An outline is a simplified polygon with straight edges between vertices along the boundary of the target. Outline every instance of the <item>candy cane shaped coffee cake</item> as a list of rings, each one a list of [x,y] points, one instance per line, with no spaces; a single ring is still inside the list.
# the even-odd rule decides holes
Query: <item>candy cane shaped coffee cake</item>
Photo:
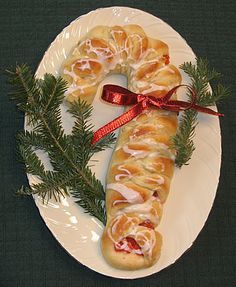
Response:
[[[154,264],[160,256],[162,241],[162,237],[156,230],[161,219],[163,207],[168,195],[174,170],[175,151],[171,147],[171,137],[176,133],[177,125],[177,116],[174,112],[149,108],[121,128],[115,149],[113,153],[107,175],[106,200],[107,222],[101,240],[102,253],[107,261],[114,267],[123,269],[132,270],[148,267]],[[99,84],[108,74],[115,73],[126,75],[128,80],[128,88],[135,93],[147,94],[157,98],[161,97],[174,87],[181,83],[181,76],[177,68],[170,64],[168,47],[164,42],[148,37],[141,27],[136,25],[110,27],[104,26],[98,26],[92,29],[84,38],[80,40],[63,67],[63,76],[68,82],[67,101],[72,102],[80,98],[91,104]]]

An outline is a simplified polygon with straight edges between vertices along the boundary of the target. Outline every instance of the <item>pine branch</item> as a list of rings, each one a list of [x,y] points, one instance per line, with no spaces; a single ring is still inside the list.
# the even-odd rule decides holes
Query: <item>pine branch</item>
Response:
[[[84,166],[87,164],[92,155],[92,151],[93,147],[91,143],[93,135],[92,126],[89,120],[91,116],[92,111],[92,107],[84,102],[80,100],[77,100],[79,101],[72,104],[70,105],[69,111],[73,116],[75,118],[75,122],[74,126],[72,130],[72,140],[73,144],[75,147],[78,160]]]
[[[62,177],[62,174],[50,171],[46,171],[44,176],[42,178],[42,182],[36,184],[32,184],[31,189],[30,189],[32,194],[36,194],[40,196],[41,196],[42,200],[47,203],[53,197],[56,201],[60,201],[60,196],[64,197],[69,195],[68,189],[68,185],[69,185],[72,178],[68,176],[66,177]]]
[[[209,63],[206,59],[198,58],[195,65],[190,62],[186,62],[179,67],[189,76],[191,82],[190,86],[195,90],[197,96],[197,104],[201,106],[210,106],[214,105],[218,102],[228,97],[230,93],[229,89],[221,84],[212,85],[212,91],[209,90],[209,81],[218,81],[221,75],[216,70],[209,67]],[[180,119],[179,123],[179,127],[176,135],[172,139],[173,145],[176,151],[176,157],[175,162],[176,166],[181,167],[189,162],[195,149],[194,142],[195,129],[197,125],[197,112],[193,110],[186,110]],[[187,91],[187,95],[191,100],[191,94]]]
[[[13,93],[10,93],[11,98],[17,101],[17,104],[18,108],[24,112],[33,112],[30,109],[29,105],[30,99],[29,99],[31,95],[35,95],[35,101],[39,101],[40,93],[40,91],[37,84],[37,81],[33,75],[30,69],[27,65],[23,64],[24,65],[20,66],[17,65],[15,71],[7,71],[9,75],[9,82],[14,88],[12,92]]]
[[[88,196],[89,192],[86,185],[83,185],[81,181],[77,181],[76,178],[74,182],[73,182],[71,194],[72,194],[75,199],[76,197],[76,203],[77,203],[82,207],[84,208],[85,212],[96,217],[105,225],[106,221],[106,216],[105,203],[104,199],[99,199],[92,196]],[[91,173],[91,172],[88,168],[87,171],[96,183],[98,187],[103,191],[103,187],[101,183],[96,179],[95,175]]]
[[[93,216],[98,218],[105,226],[106,223],[106,215],[104,201],[102,200],[98,200],[94,198],[90,198],[88,201],[87,197],[84,197],[80,195],[80,196],[75,202],[81,206],[85,211],[85,213],[88,213]],[[73,193],[72,193],[74,197],[78,197]]]
[[[49,142],[47,141],[45,141],[45,139],[41,137],[41,135],[33,131],[29,131],[25,130],[27,131],[22,131],[18,132],[17,137],[18,144],[19,146],[22,145],[26,147],[34,147],[34,150],[40,149],[45,151],[50,148]]]
[[[195,135],[195,128],[197,124],[197,113],[192,110],[188,110],[183,113],[183,114],[179,122],[179,127],[177,133],[172,139],[173,144],[176,151],[175,166],[180,167],[184,164],[188,164],[189,161],[195,149],[193,139]]]
[[[37,155],[31,148],[23,144],[19,146],[19,152],[22,160],[25,165],[26,171],[28,173],[33,174],[31,175],[36,175],[40,178],[43,178],[45,173],[44,165]]]
[[[116,141],[116,137],[115,137],[114,133],[110,133],[112,134],[109,134],[104,137],[97,142],[93,145],[93,151],[92,149],[93,154],[97,152],[105,150],[106,148],[110,148],[115,142]]]
[[[13,86],[12,98],[16,100],[18,106],[27,116],[32,130],[18,133],[19,151],[26,168],[26,172],[35,175],[39,178],[39,183],[32,184],[31,187],[22,187],[18,190],[18,194],[39,194],[45,202],[53,198],[59,201],[61,196],[66,196],[71,194],[78,199],[77,203],[83,207],[85,211],[96,217],[104,223],[105,219],[104,202],[105,196],[103,187],[100,181],[95,176],[88,167],[88,163],[92,155],[96,152],[104,149],[109,146],[114,141],[113,136],[108,137],[97,145],[92,145],[91,140],[93,135],[92,126],[89,119],[92,111],[92,107],[84,102],[80,101],[70,107],[69,111],[75,119],[71,135],[66,135],[62,126],[61,112],[60,108],[64,98],[64,93],[66,89],[66,82],[59,77],[57,78],[50,74],[46,74],[43,79],[36,79],[27,65],[16,66],[15,71],[8,71],[10,82]],[[46,170],[44,164],[37,154],[37,150],[40,150],[47,154],[51,164],[54,171]]]
[[[65,81],[60,78],[56,79],[53,75],[49,74],[45,74],[44,76],[44,80],[40,82],[40,86],[42,91],[42,95],[40,105],[41,107],[42,105],[43,115],[45,115],[49,113],[54,113],[59,107],[58,103],[59,104],[63,101],[64,97],[64,93],[66,89],[66,85]]]
[[[70,106],[69,111],[75,119],[75,124],[72,131],[72,138],[73,144],[76,148],[76,153],[79,161],[85,165],[86,165],[90,158],[96,153],[105,150],[106,148],[110,148],[116,139],[113,133],[108,135],[95,144],[91,145],[93,134],[93,130],[92,132],[93,127],[88,119],[91,117],[92,110],[91,106],[80,100],[77,101]]]

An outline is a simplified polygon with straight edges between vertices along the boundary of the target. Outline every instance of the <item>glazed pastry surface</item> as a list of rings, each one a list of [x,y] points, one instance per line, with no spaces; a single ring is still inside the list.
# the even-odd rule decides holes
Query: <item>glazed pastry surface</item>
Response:
[[[119,135],[107,175],[106,196],[107,223],[101,241],[102,252],[106,260],[113,266],[117,268],[132,270],[148,267],[154,264],[160,256],[162,242],[162,238],[157,229],[162,216],[163,206],[167,198],[174,169],[175,152],[171,147],[171,138],[177,131],[177,115],[173,112],[153,108],[145,111],[120,129]],[[126,75],[128,79],[128,88],[133,92],[151,95],[158,98],[163,96],[168,91],[181,83],[181,76],[177,68],[170,64],[169,50],[167,44],[159,40],[149,38],[140,26],[134,25],[108,27],[104,26],[98,26],[92,29],[77,45],[63,67],[63,75],[70,85],[67,94],[67,99],[70,103],[80,98],[91,104],[99,84],[109,73],[117,73]]]

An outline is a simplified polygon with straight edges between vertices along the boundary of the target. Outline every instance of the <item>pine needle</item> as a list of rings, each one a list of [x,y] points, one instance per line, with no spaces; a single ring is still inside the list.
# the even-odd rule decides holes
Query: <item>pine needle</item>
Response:
[[[11,97],[17,101],[18,108],[25,113],[32,129],[31,131],[20,132],[17,137],[18,141],[18,150],[25,165],[25,171],[38,177],[39,183],[32,184],[30,187],[20,187],[17,194],[27,195],[38,194],[46,203],[52,198],[59,201],[61,196],[66,196],[71,195],[75,197],[78,204],[84,208],[84,211],[99,219],[105,224],[106,219],[104,206],[105,198],[105,193],[101,183],[89,169],[88,163],[93,154],[110,146],[115,140],[114,136],[110,135],[95,145],[91,143],[93,135],[92,126],[90,122],[92,107],[83,101],[79,101],[71,106],[69,111],[75,119],[74,126],[70,135],[65,134],[62,124],[61,112],[60,107],[63,101],[67,85],[63,79],[49,74],[45,74],[43,79],[36,79],[27,65],[18,65],[14,71],[8,71],[9,76],[9,80],[12,85],[12,90]],[[47,170],[38,155],[39,150],[47,154],[54,171]]]
[[[204,107],[214,105],[220,101],[228,97],[230,93],[228,88],[219,83],[218,82],[215,86],[214,82],[216,82],[220,79],[221,75],[214,68],[210,68],[209,63],[206,59],[198,58],[195,65],[188,61],[179,66],[189,77],[191,82],[190,85],[195,91],[197,95],[197,104]],[[197,112],[194,110],[186,110],[182,115],[179,122],[179,127],[176,135],[172,139],[173,146],[176,151],[176,156],[175,163],[177,167],[181,167],[188,164],[190,160],[195,149],[194,143],[195,129],[198,123],[197,120]],[[213,81],[212,87],[212,91],[209,90],[209,85],[210,81]],[[192,96],[188,93],[189,100]]]

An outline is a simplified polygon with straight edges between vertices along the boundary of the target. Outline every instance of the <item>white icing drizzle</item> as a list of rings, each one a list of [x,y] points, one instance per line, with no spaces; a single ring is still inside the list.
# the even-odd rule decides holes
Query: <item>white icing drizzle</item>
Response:
[[[127,200],[125,199],[123,200],[115,200],[112,205],[114,206],[121,203],[127,203]]]
[[[64,69],[64,74],[66,74],[70,76],[74,79],[76,79],[80,78],[74,71],[76,64],[80,64],[81,62],[81,66],[78,68],[82,71],[86,70],[92,70],[90,63],[90,61],[96,62],[100,64],[101,64],[100,62],[95,59],[85,58],[78,60],[71,65],[71,71],[69,71],[66,69]],[[96,80],[97,76],[94,72],[93,74],[89,75],[89,77]]]
[[[140,141],[145,144],[152,145],[156,145],[157,143],[153,138],[149,137],[145,138]]]
[[[156,170],[153,166],[152,164],[145,163],[144,168],[152,172],[155,172]]]
[[[65,93],[65,95],[67,95],[71,94],[76,91],[79,90],[78,84],[77,86],[73,81],[72,83],[68,88]],[[83,91],[83,88],[82,89]]]
[[[110,48],[108,47],[100,47],[98,48],[93,46],[92,43],[91,39],[86,39],[86,40],[82,42],[79,46],[80,49],[80,46],[86,44],[84,45],[88,46],[88,49],[86,49],[87,54],[93,53],[96,54],[97,58],[102,62],[107,59],[111,57],[113,54]]]
[[[151,198],[146,201],[142,203],[130,205],[122,209],[116,214],[125,213],[129,213],[133,212],[142,213],[146,213],[150,212],[151,206],[152,200],[153,202],[152,198]]]
[[[121,247],[120,245],[120,249],[125,250],[132,253],[145,255],[150,258],[152,256],[152,252],[154,245],[155,247],[156,240],[155,231],[149,228],[144,228],[137,225],[133,218],[127,216],[127,215],[122,214],[117,216],[114,220],[111,225],[112,226],[108,231],[108,235],[112,241],[116,244],[120,244],[121,240],[127,237],[131,237],[135,239],[135,240],[139,245],[141,249],[142,250],[136,249],[130,249],[126,244]],[[121,235],[116,239],[113,237],[118,234],[116,234],[117,230],[117,226],[124,215],[127,220],[123,225],[123,229],[126,230],[128,224],[130,225],[124,237],[124,234]]]
[[[86,69],[91,69],[90,63],[88,63],[92,60],[88,58],[89,59],[82,59],[75,62],[71,65],[71,71],[64,69],[64,73],[65,75],[69,75],[72,79],[72,83],[71,84],[68,88],[65,94],[67,95],[79,90],[81,95],[82,93],[83,95],[85,89],[91,86],[94,86],[99,82],[100,78],[101,77],[97,77],[96,74],[91,74],[90,77],[91,81],[88,82],[87,85],[85,81],[82,82],[85,84],[81,85],[78,85],[77,82],[78,79],[82,79],[74,72],[75,65],[79,63],[84,63],[80,66],[80,70],[84,71]],[[93,59],[92,61],[99,62]]]
[[[129,188],[123,184],[117,183],[112,183],[107,185],[107,188],[110,189],[114,190],[120,193],[126,200],[126,202],[133,203],[139,203],[143,202],[143,199],[141,195],[136,191],[130,188]]]
[[[66,92],[65,91],[66,96],[68,94],[73,94],[71,93],[78,91],[79,89],[80,94],[84,94],[85,93],[85,89],[92,86],[96,85],[96,82],[92,82],[91,84],[83,85],[79,85],[81,86],[77,85],[74,81],[68,88]]]
[[[125,173],[124,175],[124,173],[116,175],[115,178],[116,181],[120,181],[122,177],[123,178],[129,179],[133,176],[132,175],[129,170],[125,169],[124,166],[125,165],[120,165],[119,167],[118,165],[118,170],[126,172]]]
[[[126,251],[130,253],[142,255],[142,250],[140,249],[132,249],[130,248],[127,240],[123,240],[122,242],[121,240],[121,244],[119,241],[119,248],[116,248],[119,250]]]
[[[85,60],[81,62],[84,63],[80,66],[80,70],[85,71],[83,70],[89,69],[87,70],[91,70],[91,66],[89,61],[85,61]]]
[[[131,63],[130,66],[133,70],[133,75],[135,75],[140,67],[141,67],[148,64],[154,64],[158,62],[160,58],[161,57],[154,58],[156,59],[147,60],[146,61],[145,56],[150,50],[154,50],[152,49],[147,49],[146,53],[143,56],[140,60],[135,63]]]
[[[158,166],[161,166],[161,172],[164,172],[165,170],[165,165],[162,163],[160,162],[155,164]]]
[[[152,197],[143,203],[130,205],[122,209],[117,212],[117,215],[127,213],[137,213],[139,218],[143,219],[141,220],[145,220],[149,219],[152,222],[157,225],[159,222],[159,218],[157,213],[155,210],[155,215],[151,214],[151,210],[154,210],[152,206],[153,201],[159,201],[156,197]]]
[[[120,55],[125,52],[126,52],[126,55],[128,55],[129,49],[127,46],[128,44],[127,45],[127,40],[126,38],[124,45],[120,47],[121,46],[117,46],[116,49],[118,54]],[[112,29],[111,34],[113,37],[114,40],[115,38],[115,34],[120,34],[121,36],[124,32],[121,30],[113,30]],[[121,58],[119,58],[119,64],[124,65],[126,64],[123,61],[125,60]]]
[[[169,146],[163,143],[155,142],[155,149],[158,150],[165,150],[165,151],[169,150]],[[145,142],[145,139],[144,140]],[[153,157],[153,154],[152,155]]]
[[[135,236],[136,236],[134,237],[137,242],[140,246],[143,254],[148,256],[150,258],[152,255],[153,247],[155,246],[156,242],[156,238],[154,230],[150,229],[146,229],[148,230],[144,230],[136,231],[136,233],[134,229]],[[148,235],[152,238],[150,238],[146,235]],[[129,234],[132,235],[133,235],[133,234]]]
[[[159,185],[163,185],[165,181],[164,177],[161,176],[161,175],[157,175],[156,174],[157,178],[150,177],[146,178],[150,181],[154,181],[153,182],[158,184]]]
[[[157,74],[161,72],[163,70],[168,70],[168,72],[172,73],[170,74],[175,74],[175,71],[170,67],[172,66],[166,65],[161,68],[157,70]]]
[[[133,226],[137,224],[136,223],[133,218],[126,216],[128,215],[123,214],[116,216],[113,220],[110,227],[112,228],[108,229],[108,234],[111,239],[114,243],[116,243],[120,242],[123,237],[124,237],[123,234],[117,237],[119,238],[115,240],[114,237],[114,235],[117,235],[117,226],[119,223],[121,219],[125,217],[126,221],[127,222],[123,223],[123,228],[126,229],[127,227],[127,223],[128,225],[129,223],[131,230]]]
[[[143,158],[147,156],[149,152],[148,151],[138,150],[131,149],[127,146],[129,145],[124,145],[123,150],[126,154],[127,153],[136,158]]]
[[[87,55],[91,54],[89,53],[93,53],[96,55],[97,59],[100,63],[106,63],[106,66],[104,66],[104,71],[106,75],[108,73],[116,67],[119,56],[119,54],[115,46],[114,47],[115,50],[113,51],[108,47],[94,47],[92,44],[92,40],[90,39],[86,39],[86,40],[80,43],[79,48],[83,45],[85,44],[88,48],[86,50]],[[112,58],[112,62],[111,60]]]
[[[143,44],[142,42],[144,38],[138,34],[130,34],[126,39],[124,47],[124,49],[127,53],[127,58],[128,60],[132,60],[134,59],[131,54],[130,51],[132,51],[133,46],[133,42],[136,38],[138,41],[140,46],[141,52],[141,53],[140,57],[143,53]],[[131,68],[131,63],[130,66]]]

